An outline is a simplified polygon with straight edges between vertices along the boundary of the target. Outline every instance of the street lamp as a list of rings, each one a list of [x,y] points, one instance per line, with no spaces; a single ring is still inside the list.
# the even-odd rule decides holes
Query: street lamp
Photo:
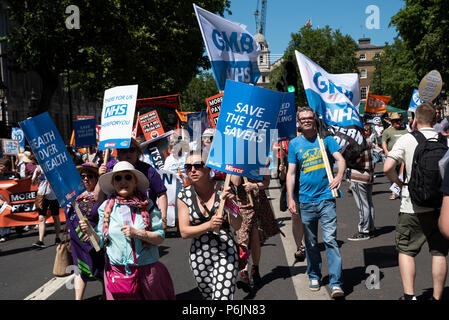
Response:
[[[2,123],[3,125],[2,136],[6,137],[8,133],[7,127],[6,110],[6,105],[5,100],[7,92],[7,88],[8,89],[2,80],[0,80],[0,96],[2,112]]]
[[[30,100],[30,109],[28,114],[27,117],[33,117],[37,111],[38,103],[39,99],[37,98],[33,88],[32,88]]]

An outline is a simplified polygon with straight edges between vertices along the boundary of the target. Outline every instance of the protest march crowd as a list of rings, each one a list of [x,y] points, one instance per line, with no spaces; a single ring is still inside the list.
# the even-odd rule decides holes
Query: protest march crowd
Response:
[[[416,300],[414,285],[416,271],[414,258],[427,241],[432,258],[433,300],[441,299],[447,273],[447,257],[449,246],[449,155],[448,147],[449,121],[441,118],[441,106],[432,103],[438,93],[431,97],[420,89],[421,101],[415,104],[406,123],[402,113],[386,113],[386,102],[374,95],[368,96],[365,116],[361,117],[356,109],[360,102],[357,74],[331,75],[301,53],[295,53],[310,106],[296,106],[293,93],[274,91],[223,78],[216,82],[221,94],[206,99],[208,111],[189,115],[193,122],[179,122],[177,127],[168,127],[156,110],[140,115],[135,112],[137,85],[111,88],[105,91],[100,135],[96,134],[94,119],[84,119],[82,125],[74,127],[74,141],[65,145],[48,115],[43,114],[19,123],[30,146],[17,152],[4,152],[0,162],[0,242],[7,241],[11,232],[23,233],[37,225],[38,239],[32,246],[38,249],[45,248],[46,223],[54,223],[58,247],[55,265],[67,267],[62,258],[70,255],[71,262],[77,269],[75,280],[75,299],[82,299],[88,282],[99,281],[103,284],[103,298],[110,300],[175,300],[175,291],[171,275],[165,265],[159,261],[159,246],[164,242],[167,228],[176,227],[182,239],[191,239],[188,262],[199,291],[205,300],[232,300],[237,289],[249,292],[261,283],[262,243],[281,232],[265,190],[270,186],[271,170],[276,171],[281,185],[280,210],[291,212],[296,261],[306,261],[310,291],[319,291],[322,285],[322,261],[318,240],[318,227],[320,223],[329,275],[329,287],[332,299],[345,297],[341,255],[337,240],[337,216],[336,199],[342,195],[341,182],[347,180],[359,212],[357,231],[348,241],[363,241],[376,236],[375,213],[372,197],[375,164],[380,164],[391,182],[389,200],[401,199],[395,238],[403,289],[401,300]],[[16,184],[23,184],[27,191],[19,194],[6,191]],[[203,9],[194,6],[199,23],[208,16]],[[269,139],[267,131],[273,129],[279,134],[276,140]],[[248,160],[256,150],[267,155]],[[338,92],[328,92],[324,84],[338,88]],[[207,46],[209,30],[201,29]],[[23,218],[36,213],[36,220]],[[439,81],[432,70],[431,81]],[[94,139],[86,143],[87,136]]]

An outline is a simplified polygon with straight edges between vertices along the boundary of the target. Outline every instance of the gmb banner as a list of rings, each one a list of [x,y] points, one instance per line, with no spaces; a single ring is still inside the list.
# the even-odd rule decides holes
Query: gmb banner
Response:
[[[62,209],[77,196],[86,190],[83,182],[65,146],[64,142],[54,124],[49,114],[46,112],[32,118],[19,123],[31,148],[37,159]]]
[[[340,74],[328,74],[325,70],[301,53],[295,50],[298,65],[309,105],[309,106],[315,110],[317,114],[322,116],[327,125],[347,126],[356,125],[363,129],[363,123],[358,111],[360,100],[358,78],[358,74],[354,73]]]
[[[196,15],[211,64],[215,79],[219,90],[224,90],[227,79],[245,83],[250,83],[255,84],[260,77],[260,73],[257,63],[257,58],[261,51],[259,44],[255,40],[247,31],[245,26],[225,19],[193,4]]]
[[[382,118],[386,116],[387,109],[387,105],[391,97],[391,96],[374,95],[368,92],[365,107],[365,112],[364,116],[367,124],[382,125]]]
[[[277,141],[277,132],[276,128],[280,109],[284,99],[285,93],[253,86],[238,82],[227,80],[218,122],[206,166],[224,172],[255,179],[262,180],[262,171],[267,164],[269,150],[273,142]]]
[[[104,94],[103,107],[101,121],[101,126],[99,146],[99,150],[102,150],[114,148],[128,148],[131,141],[132,129],[136,104],[138,85],[129,85],[116,87],[106,90]]]

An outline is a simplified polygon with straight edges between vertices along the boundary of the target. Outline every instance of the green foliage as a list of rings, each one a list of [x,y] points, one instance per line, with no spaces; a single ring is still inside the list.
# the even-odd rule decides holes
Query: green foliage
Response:
[[[395,107],[406,110],[409,105],[413,90],[418,87],[420,79],[414,70],[414,56],[405,46],[404,42],[400,38],[395,38],[394,43],[390,45],[386,44],[384,48],[384,53],[379,56],[375,61],[376,70],[373,75],[370,91],[374,94],[387,95],[391,96],[389,104]]]
[[[193,78],[185,90],[181,94],[182,103],[182,107],[183,111],[199,111],[207,109],[205,99],[211,96],[218,94],[217,85],[211,72],[205,72]]]
[[[65,23],[69,15],[65,13],[66,7],[75,3],[70,0],[21,1],[15,0],[8,3],[8,13],[15,26],[3,40],[7,42],[7,57],[16,69],[27,71],[36,71],[42,78],[43,89],[39,111],[46,111],[58,82],[58,76],[70,69],[72,86],[82,89],[91,99],[102,99],[104,90],[113,86],[133,84],[139,84],[139,98],[171,94],[181,92],[200,69],[209,67],[208,58],[203,56],[204,46],[191,1],[159,0],[89,0],[76,2],[80,12],[80,29],[67,29]],[[196,4],[212,12],[222,15],[230,6],[230,0],[195,0]]]
[[[292,38],[283,56],[285,61],[291,55],[296,62],[294,51],[297,50],[305,55],[319,65],[329,73],[341,73],[356,72],[357,60],[355,56],[355,52],[358,47],[355,41],[348,35],[343,35],[339,30],[333,31],[329,26],[314,29],[310,26],[303,26],[298,33],[291,33]],[[296,68],[299,76],[298,83],[298,91],[296,94],[296,105],[308,105],[299,69]],[[270,73],[270,88],[276,91],[276,83],[281,77],[283,73],[283,65]]]
[[[408,54],[413,58],[413,69],[420,80],[423,77],[430,71],[434,69],[438,70],[441,74],[444,82],[449,82],[449,45],[448,41],[449,29],[449,1],[445,0],[406,0],[404,8],[400,10],[391,20],[391,25],[395,26],[404,42],[404,47],[412,54]]]

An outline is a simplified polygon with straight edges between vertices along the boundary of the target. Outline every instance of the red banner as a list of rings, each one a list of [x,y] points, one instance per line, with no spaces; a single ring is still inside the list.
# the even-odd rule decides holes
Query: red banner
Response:
[[[387,109],[387,105],[391,97],[392,96],[387,96],[375,95],[368,93],[365,106],[365,112],[377,114],[378,113],[386,113]]]
[[[136,113],[144,114],[149,112],[155,110],[157,111],[163,127],[165,132],[167,132],[178,127],[179,127],[179,119],[176,110],[180,109],[180,94],[173,94],[175,95],[170,95],[158,97],[139,99],[137,99],[136,104]]]
[[[154,110],[140,116],[138,120],[139,122],[144,135],[147,141],[157,137],[165,133],[158,115],[157,111]]]
[[[206,103],[209,117],[210,117],[213,128],[216,128],[216,126],[222,102],[223,94],[225,93],[221,93],[208,98],[206,98]]]
[[[10,227],[32,225],[38,224],[38,213],[35,207],[34,202],[37,194],[38,186],[36,185],[31,185],[31,178],[17,180],[0,180],[0,227]],[[59,215],[61,222],[65,222],[65,216],[64,211],[61,207]],[[47,213],[46,223],[54,223],[54,222],[49,211]]]

